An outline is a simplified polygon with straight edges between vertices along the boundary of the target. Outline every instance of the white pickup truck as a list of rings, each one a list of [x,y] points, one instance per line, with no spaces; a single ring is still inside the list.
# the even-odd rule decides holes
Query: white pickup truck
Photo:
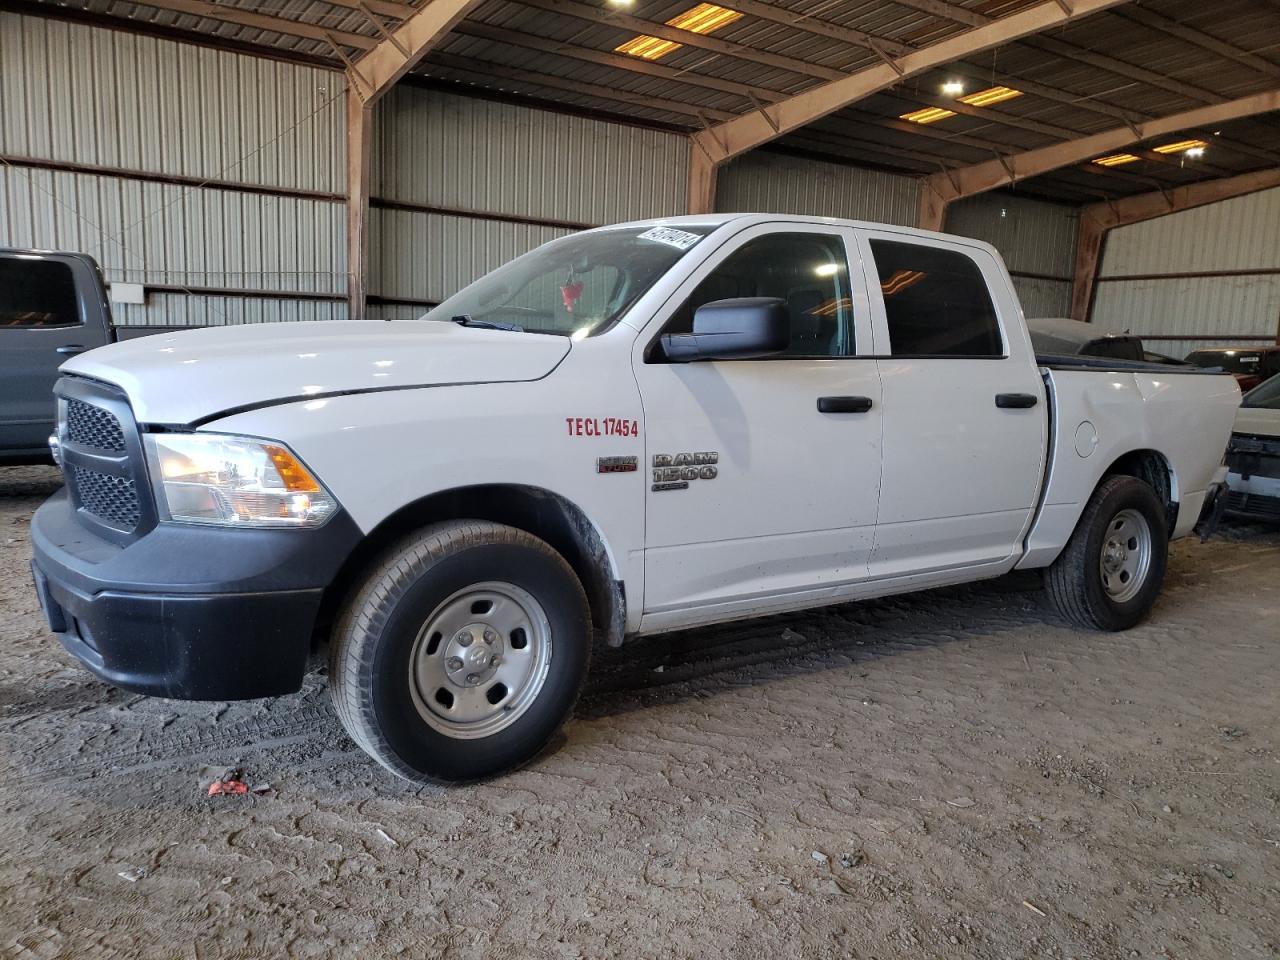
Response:
[[[553,241],[484,276],[415,322],[280,324],[201,330],[105,346],[63,365],[55,446],[68,482],[34,517],[34,577],[53,631],[97,675],[128,689],[181,699],[270,697],[298,689],[313,645],[330,642],[330,682],[339,717],[354,740],[393,772],[414,779],[466,780],[493,774],[534,757],[566,718],[582,685],[594,637],[615,645],[630,637],[1045,568],[1047,591],[1065,618],[1088,627],[1123,630],[1146,616],[1162,584],[1169,538],[1188,534],[1219,487],[1239,393],[1232,376],[1112,360],[1035,357],[1016,295],[996,250],[973,240],[858,222],[774,215],[712,215],[592,229]]]

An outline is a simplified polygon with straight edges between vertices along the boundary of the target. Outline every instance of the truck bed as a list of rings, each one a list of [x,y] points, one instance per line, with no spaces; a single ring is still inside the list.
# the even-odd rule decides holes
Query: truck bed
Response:
[[[1042,567],[1054,560],[1072,533],[1087,500],[1101,479],[1120,458],[1144,451],[1157,451],[1171,474],[1170,495],[1177,508],[1171,538],[1186,535],[1195,524],[1225,450],[1204,450],[1204,437],[1228,437],[1241,396],[1233,376],[1214,371],[1101,358],[1037,356],[1049,400],[1051,440],[1048,469],[1037,514],[1019,568]]]

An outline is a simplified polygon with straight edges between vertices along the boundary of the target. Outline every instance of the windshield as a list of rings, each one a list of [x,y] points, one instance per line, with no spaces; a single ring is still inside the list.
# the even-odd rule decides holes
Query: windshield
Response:
[[[532,332],[571,336],[577,339],[602,332],[610,326],[673,265],[715,227],[707,225],[676,228],[665,226],[618,228],[576,234],[551,241],[489,273],[426,313],[422,319],[500,325]]]
[[[1251,374],[1257,372],[1262,357],[1258,351],[1238,350],[1226,350],[1224,351],[1194,351],[1186,357],[1187,361],[1199,367],[1206,368],[1220,367],[1227,372]]]
[[[1242,406],[1246,407],[1276,409],[1280,409],[1280,376],[1275,376],[1260,385],[1247,393],[1242,400]]]

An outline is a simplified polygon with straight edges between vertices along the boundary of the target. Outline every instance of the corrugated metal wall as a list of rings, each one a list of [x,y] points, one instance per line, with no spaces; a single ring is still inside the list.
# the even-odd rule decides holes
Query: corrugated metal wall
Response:
[[[1199,346],[1218,343],[1215,337],[1235,335],[1276,336],[1280,323],[1280,189],[1273,189],[1118,228],[1107,235],[1092,316],[1093,321],[1110,329],[1127,329],[1150,338],[1154,349],[1180,356]],[[1201,336],[1199,341],[1160,341],[1159,335]]]
[[[237,296],[149,292],[146,306],[120,310],[119,321],[130,323],[215,323],[342,314],[346,274],[342,206],[337,200],[196,186],[204,180],[337,195],[345,188],[343,78],[334,72],[56,20],[0,12],[0,153],[12,162],[0,167],[0,244],[81,250],[97,257],[108,279],[160,286],[212,287],[229,291],[314,292],[332,294],[333,300],[258,299],[240,304]],[[97,174],[40,169],[47,162],[108,169]],[[158,182],[165,176],[191,179],[183,184]]]
[[[1001,193],[986,193],[954,203],[948,209],[945,229],[949,232],[990,242],[999,250],[1011,273],[1027,317],[1064,317],[1069,314],[1071,281],[1074,265],[1078,212],[1075,208]]]
[[[733,160],[718,172],[716,207],[720,212],[764,212],[820,215],[912,226],[917,212],[919,184],[915,178],[861,168],[757,151]]]
[[[687,140],[665,132],[452,95],[404,85],[394,88],[379,104],[375,121],[371,293],[386,300],[437,301],[506,260],[581,225],[592,225],[684,213],[687,174]],[[422,312],[421,306],[389,303],[376,310],[379,316],[412,316]]]

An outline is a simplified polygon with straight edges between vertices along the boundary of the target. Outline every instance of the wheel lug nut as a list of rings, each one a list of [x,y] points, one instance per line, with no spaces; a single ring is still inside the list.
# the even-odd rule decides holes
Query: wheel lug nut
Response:
[[[460,658],[452,657],[447,660],[447,668],[451,671],[455,671],[460,670],[463,666],[463,662]]]
[[[501,659],[498,655],[493,655],[490,660],[490,666],[495,667],[501,663]]]
[[[455,637],[455,641],[459,644],[465,647],[470,646],[473,641],[473,637],[469,631],[463,630],[458,633]]]
[[[480,678],[477,674],[468,674],[466,678],[466,682],[470,685],[474,685],[478,683]]]
[[[498,634],[494,631],[487,628],[484,632],[484,639],[485,643],[491,645],[497,642],[498,638]]]

